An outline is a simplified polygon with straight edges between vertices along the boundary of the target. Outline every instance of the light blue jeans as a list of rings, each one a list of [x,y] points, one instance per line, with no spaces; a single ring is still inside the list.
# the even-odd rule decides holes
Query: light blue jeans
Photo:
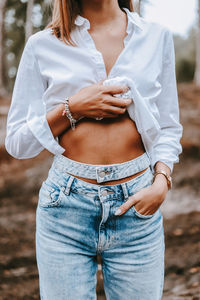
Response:
[[[96,300],[96,291],[97,255],[101,255],[104,287],[107,300],[160,300],[162,296],[164,279],[164,255],[165,245],[164,241],[163,218],[160,208],[152,215],[143,216],[132,206],[127,212],[120,216],[115,216],[113,212],[132,195],[136,193],[141,189],[152,184],[153,176],[146,152],[140,156],[124,163],[105,165],[92,165],[74,161],[62,155],[55,156],[47,178],[41,185],[36,213],[36,256],[39,275],[40,295],[42,300]],[[123,178],[147,168],[144,172],[136,177],[120,184],[110,185],[88,183],[72,175],[78,175],[87,178],[96,178],[100,183],[113,179]]]

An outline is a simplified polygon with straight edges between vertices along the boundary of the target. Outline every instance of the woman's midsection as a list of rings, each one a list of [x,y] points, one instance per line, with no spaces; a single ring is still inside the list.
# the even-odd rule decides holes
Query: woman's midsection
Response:
[[[73,160],[90,164],[109,164],[122,163],[137,157],[145,152],[145,149],[140,135],[134,122],[129,117],[127,112],[124,114],[115,118],[107,118],[100,121],[90,118],[86,118],[82,119],[77,123],[74,131],[70,129],[64,132],[59,138],[59,144],[67,150],[62,154]],[[128,177],[112,181],[103,182],[104,185],[121,183],[131,179],[143,173],[146,169]],[[97,183],[96,179],[91,179],[75,176],[76,177],[88,182],[96,184]]]

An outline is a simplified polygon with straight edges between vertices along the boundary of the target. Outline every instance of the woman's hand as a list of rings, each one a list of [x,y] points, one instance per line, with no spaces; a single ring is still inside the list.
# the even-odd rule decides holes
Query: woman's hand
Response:
[[[102,84],[103,80],[99,82],[91,85],[80,90],[74,95],[69,98],[69,108],[74,118],[77,119],[81,117],[86,117],[97,118],[95,117],[110,118],[116,117],[120,114],[124,114],[128,105],[132,103],[132,99],[125,99],[113,96],[113,94],[120,94],[125,92],[128,90],[128,86],[124,85],[123,86],[119,85],[114,85],[106,86]]]
[[[115,215],[120,215],[124,213],[130,208],[134,205],[135,208],[140,214],[145,215],[151,215],[156,212],[164,200],[166,196],[168,189],[167,182],[163,175],[162,174],[158,174],[155,178],[155,180],[152,185],[142,189],[134,195],[130,196],[128,200],[116,210]]]

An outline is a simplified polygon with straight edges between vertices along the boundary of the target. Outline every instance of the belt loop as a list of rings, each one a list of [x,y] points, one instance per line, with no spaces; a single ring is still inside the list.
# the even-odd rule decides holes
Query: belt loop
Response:
[[[73,182],[73,180],[76,178],[74,176],[70,175],[70,176],[65,189],[65,194],[68,195],[69,195],[71,186]]]
[[[128,190],[126,182],[122,183],[121,184],[122,188],[125,200],[128,200],[129,196],[128,194]]]

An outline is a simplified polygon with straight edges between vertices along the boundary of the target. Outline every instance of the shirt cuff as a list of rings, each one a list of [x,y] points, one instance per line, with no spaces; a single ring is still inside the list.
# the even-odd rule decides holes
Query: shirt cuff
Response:
[[[156,163],[157,162],[159,161],[162,162],[167,165],[170,169],[170,173],[172,174],[174,166],[174,162],[166,160],[161,158],[156,158],[155,156],[155,158],[151,160],[151,168],[154,174],[155,171],[154,166]]]
[[[27,123],[29,128],[33,134],[40,143],[42,146],[55,155],[60,154],[62,154],[65,150],[66,149],[59,145],[59,144],[54,137],[52,133],[46,118],[46,115],[40,116],[34,115],[31,120],[26,120]]]

